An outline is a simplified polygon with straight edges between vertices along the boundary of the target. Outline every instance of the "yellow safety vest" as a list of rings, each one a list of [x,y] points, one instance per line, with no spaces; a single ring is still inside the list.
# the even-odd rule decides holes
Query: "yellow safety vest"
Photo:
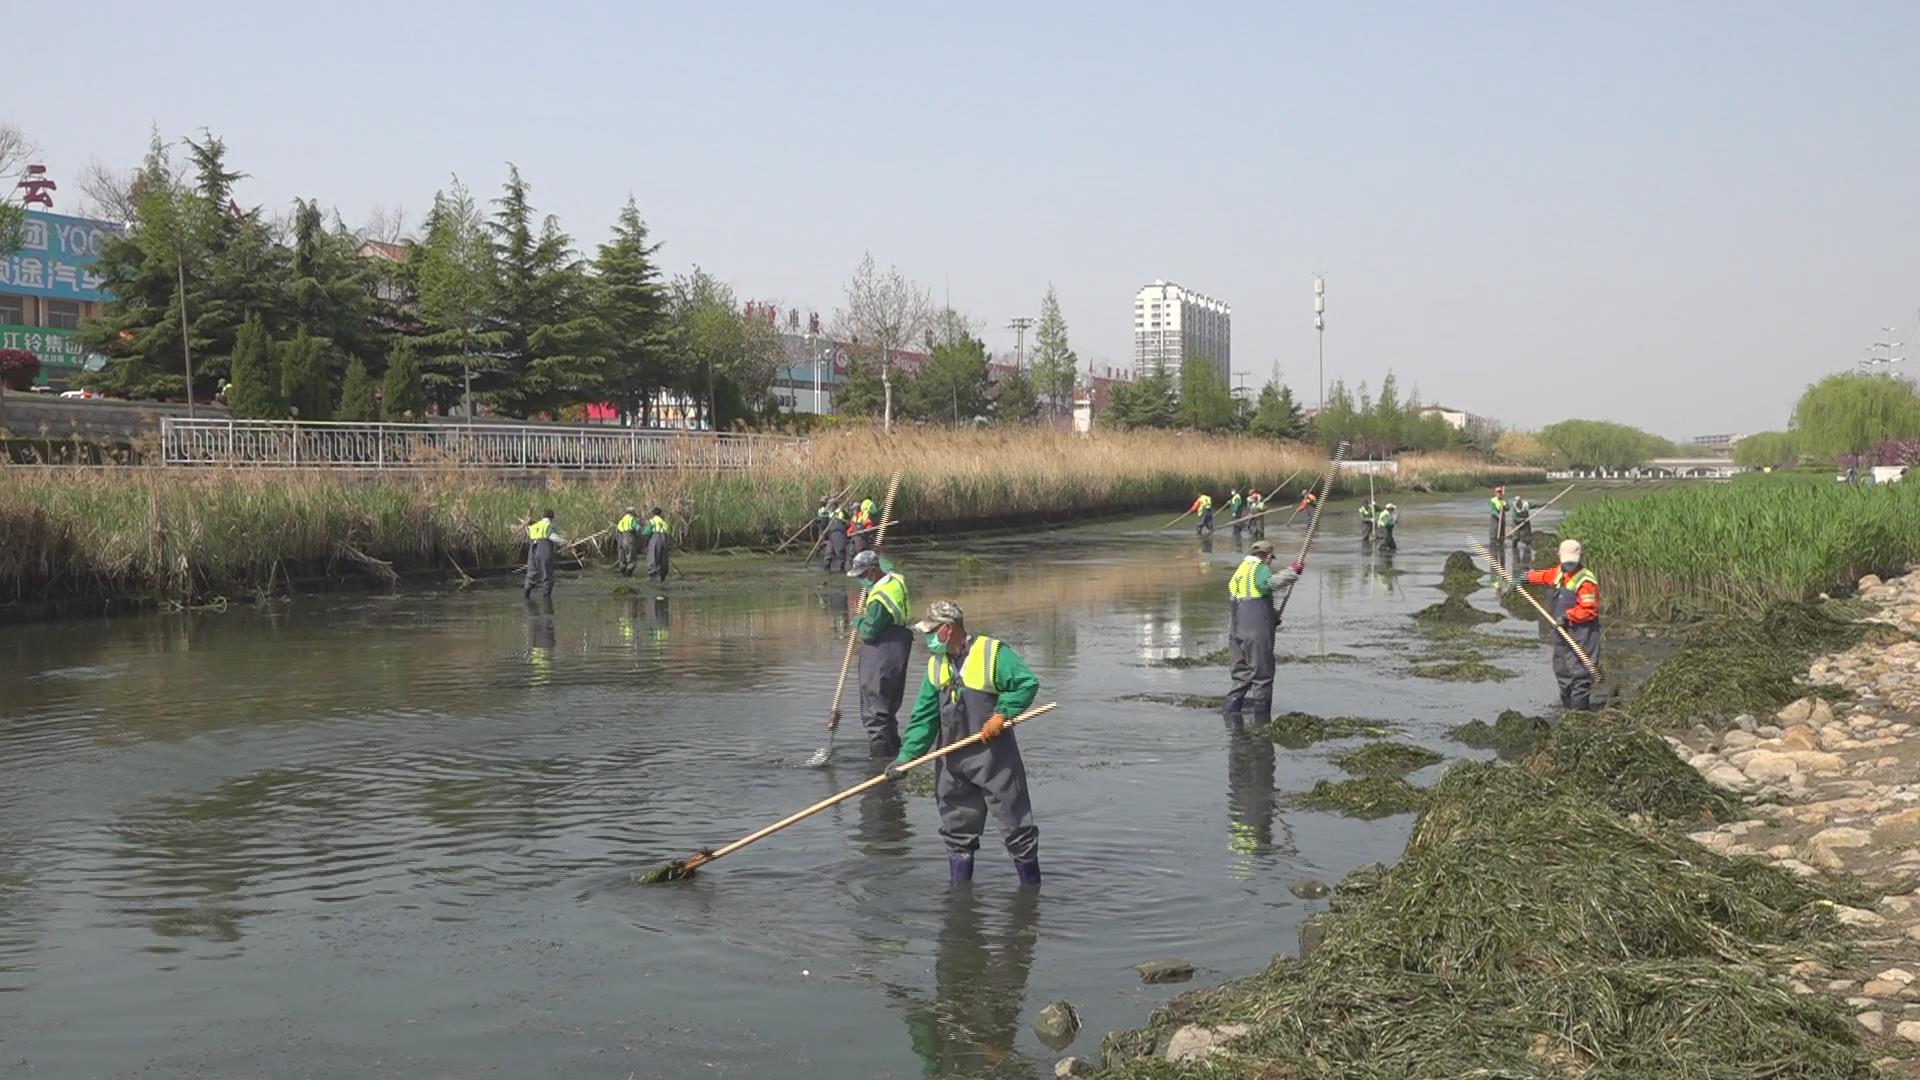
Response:
[[[527,534],[529,542],[535,542],[548,539],[551,529],[551,520],[543,517],[527,525]]]
[[[1244,558],[1230,580],[1229,585],[1230,598],[1234,600],[1258,599],[1263,595],[1257,591],[1256,573],[1263,563],[1258,557],[1250,555]]]
[[[930,657],[927,676],[937,690],[948,695],[950,701],[956,701],[961,687],[989,694],[996,694],[994,679],[997,652],[1001,645],[997,640],[985,637],[975,637],[961,666],[958,686],[954,685],[953,672],[948,656],[942,655]]]
[[[662,517],[655,515],[648,520],[647,525],[648,529],[654,533],[668,533],[668,526],[666,522]]]
[[[869,603],[880,603],[897,625],[904,625],[908,622],[907,613],[911,608],[905,578],[897,573],[888,573],[869,587],[867,598]]]
[[[635,515],[631,514],[624,514],[617,524],[617,530],[621,532],[631,532],[636,530],[639,526],[639,521]]]
[[[1499,516],[1503,514],[1506,508],[1503,500],[1499,496],[1490,497],[1490,515],[1495,516]]]

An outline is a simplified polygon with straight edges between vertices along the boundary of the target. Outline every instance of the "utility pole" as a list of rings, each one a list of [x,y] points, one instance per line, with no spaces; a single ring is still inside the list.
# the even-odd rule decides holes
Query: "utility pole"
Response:
[[[1325,294],[1324,273],[1316,273],[1314,277],[1314,325],[1317,333],[1319,378],[1318,409],[1324,411],[1326,386],[1324,375],[1324,330]]]
[[[175,238],[177,279],[179,294],[179,307],[182,335],[182,342],[185,370],[188,420],[195,418],[195,410],[193,390],[193,372],[191,355],[190,330],[186,298],[186,281],[184,275],[184,256],[176,234]]]
[[[1016,352],[1016,368],[1024,374],[1024,333],[1034,325],[1035,320],[1031,317],[1019,316],[1010,320],[1008,327],[1016,332],[1017,337]]]

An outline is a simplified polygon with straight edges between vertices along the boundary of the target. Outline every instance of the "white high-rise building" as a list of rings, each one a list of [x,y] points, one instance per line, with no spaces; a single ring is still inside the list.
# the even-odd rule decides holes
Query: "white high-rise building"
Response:
[[[1134,366],[1137,373],[1145,374],[1162,364],[1169,372],[1178,372],[1186,357],[1196,356],[1211,364],[1224,382],[1230,384],[1231,330],[1231,307],[1226,303],[1161,279],[1138,291],[1134,305]]]

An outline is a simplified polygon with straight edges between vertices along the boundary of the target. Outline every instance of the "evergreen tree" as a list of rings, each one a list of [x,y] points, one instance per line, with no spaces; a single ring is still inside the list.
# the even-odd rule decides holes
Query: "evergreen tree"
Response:
[[[834,408],[839,414],[847,416],[872,417],[879,416],[883,409],[885,396],[883,382],[878,370],[877,362],[861,350],[856,349],[849,352],[847,375],[834,394]]]
[[[601,344],[605,357],[605,385],[608,399],[625,419],[651,421],[654,397],[669,386],[669,334],[668,295],[654,258],[661,245],[649,242],[649,232],[631,196],[618,217],[611,242],[600,245],[595,263],[596,306],[601,330]]]
[[[988,361],[984,343],[968,336],[960,341],[936,345],[926,362],[906,385],[904,399],[909,414],[938,422],[959,424],[969,422],[988,411]]]
[[[1342,440],[1353,440],[1359,436],[1359,415],[1355,409],[1353,400],[1342,379],[1335,379],[1328,389],[1325,404],[1313,422],[1313,438],[1322,445],[1331,448]]]
[[[1130,381],[1113,384],[1109,405],[1101,419],[1103,423],[1122,428],[1148,427],[1165,428],[1174,426],[1179,412],[1173,376],[1163,365],[1156,365],[1153,372]]]
[[[491,351],[499,338],[487,325],[487,315],[492,303],[493,249],[474,199],[456,176],[449,191],[436,193],[425,227],[425,238],[415,253],[419,308],[429,330],[422,340],[430,360],[422,373],[422,381],[433,399],[448,413],[456,403],[468,407],[469,390],[478,381],[478,396],[484,398],[488,378],[494,369]]]
[[[281,392],[281,375],[274,356],[274,347],[263,322],[258,315],[250,315],[243,323],[237,335],[231,360],[231,372],[227,395],[228,410],[237,418],[266,419],[285,419],[286,411]]]
[[[1261,389],[1250,425],[1253,432],[1270,438],[1281,439],[1299,439],[1305,435],[1305,424],[1301,409],[1295,401],[1290,388],[1271,378]]]
[[[495,249],[495,270],[490,325],[498,338],[499,372],[490,382],[490,396],[510,415],[526,417],[542,412],[555,413],[568,404],[602,399],[603,356],[592,347],[596,326],[586,312],[587,280],[555,218],[547,217],[536,235],[530,187],[512,166],[488,227]]]
[[[427,398],[420,365],[413,342],[403,339],[395,342],[389,355],[384,381],[381,406],[383,418],[390,422],[411,422],[424,420],[426,416]]]
[[[302,327],[292,340],[283,344],[281,361],[282,395],[294,417],[302,421],[320,421],[332,419],[333,401],[323,354],[323,342],[310,336]]]
[[[380,346],[369,265],[358,254],[356,241],[341,228],[327,229],[317,201],[295,199],[286,310],[290,319],[311,335],[323,339],[335,353],[355,360],[378,361]]]
[[[356,422],[374,422],[380,418],[380,408],[375,396],[375,386],[363,361],[354,356],[349,362],[342,386],[339,409],[336,418],[343,421]]]
[[[1050,283],[1041,305],[1041,312],[1036,329],[1036,347],[1032,364],[1033,380],[1037,392],[1046,399],[1057,415],[1070,406],[1078,372],[1078,359],[1069,344],[1067,324],[1060,309],[1055,288]]]
[[[1007,374],[998,383],[993,401],[992,410],[994,419],[1001,423],[1027,423],[1037,417],[1039,412],[1039,402],[1033,382],[1022,372],[1016,370]]]
[[[1236,425],[1237,413],[1230,391],[1225,380],[1210,362],[1198,356],[1189,355],[1181,366],[1178,422],[1180,426],[1208,432],[1231,431]]]

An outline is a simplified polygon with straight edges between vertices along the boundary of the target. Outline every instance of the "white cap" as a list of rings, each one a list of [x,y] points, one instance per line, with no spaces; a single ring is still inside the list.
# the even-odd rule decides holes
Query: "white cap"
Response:
[[[1581,543],[1575,539],[1568,539],[1561,542],[1559,549],[1559,561],[1563,563],[1577,563],[1582,560],[1583,550]]]

